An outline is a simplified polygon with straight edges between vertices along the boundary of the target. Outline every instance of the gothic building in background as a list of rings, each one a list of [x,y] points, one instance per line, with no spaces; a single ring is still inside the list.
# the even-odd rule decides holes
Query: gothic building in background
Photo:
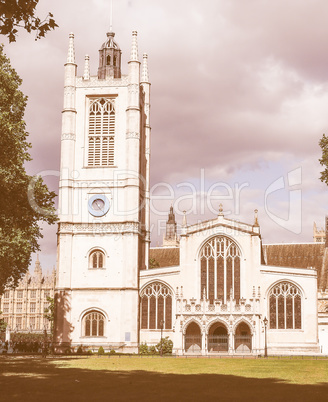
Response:
[[[44,317],[44,310],[49,306],[48,297],[54,298],[55,282],[55,270],[44,275],[38,257],[37,257],[33,274],[27,273],[19,283],[17,287],[13,289],[6,289],[0,300],[0,311],[2,311],[2,317],[8,325],[11,331],[18,332],[38,332],[42,333],[45,329],[50,332],[50,321]]]

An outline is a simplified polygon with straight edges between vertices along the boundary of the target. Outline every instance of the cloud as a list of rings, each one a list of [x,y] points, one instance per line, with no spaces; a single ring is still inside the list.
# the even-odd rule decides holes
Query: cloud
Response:
[[[185,181],[194,183],[198,192],[202,192],[198,181],[200,169],[205,169],[207,190],[215,182],[224,182],[230,185],[247,182],[250,186],[244,190],[240,219],[253,221],[253,208],[259,207],[263,236],[271,241],[311,240],[312,220],[323,221],[326,203],[326,188],[318,179],[320,150],[317,143],[327,127],[328,86],[326,76],[328,56],[323,38],[328,36],[328,3],[324,0],[281,0],[266,2],[260,0],[200,1],[192,0],[169,1],[127,0],[114,3],[113,27],[123,53],[123,73],[127,72],[132,30],[137,29],[139,33],[139,55],[146,51],[149,55],[151,90],[151,118],[152,134],[151,185],[163,181],[174,186]],[[63,78],[69,32],[74,31],[79,76],[83,73],[84,54],[89,54],[92,74],[97,72],[98,50],[105,39],[109,24],[109,6],[106,0],[72,0],[68,2],[44,0],[39,5],[40,15],[52,11],[60,27],[36,43],[31,36],[21,32],[16,44],[6,45],[6,50],[23,81],[23,90],[29,97],[26,118],[32,144],[33,161],[28,166],[30,173],[59,168]],[[302,187],[303,191],[302,234],[296,236],[279,228],[261,211],[265,188],[277,178],[298,166],[302,166],[303,178]],[[287,205],[283,197],[276,207],[283,215],[286,211]],[[43,250],[49,250],[45,235]],[[183,187],[176,196],[183,196]],[[152,216],[153,224],[159,218]],[[168,208],[167,202],[161,208]]]

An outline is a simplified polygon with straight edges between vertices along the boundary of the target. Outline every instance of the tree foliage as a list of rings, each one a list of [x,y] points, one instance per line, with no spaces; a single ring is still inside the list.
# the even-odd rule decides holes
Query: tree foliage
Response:
[[[4,333],[6,330],[7,324],[3,318],[0,318],[0,333]],[[2,313],[0,310],[0,315],[1,317]]]
[[[45,318],[50,322],[51,328],[51,335],[53,335],[54,320],[55,310],[55,302],[54,298],[50,297],[47,297],[47,300],[49,304],[47,308],[44,309],[44,318]]]
[[[18,281],[28,269],[31,259],[31,254],[39,250],[38,240],[43,237],[39,226],[40,220],[52,225],[57,219],[54,206],[55,193],[49,191],[41,177],[29,176],[26,172],[24,162],[31,160],[29,152],[30,145],[27,140],[26,124],[23,119],[27,98],[19,89],[22,82],[15,70],[11,67],[9,59],[3,54],[3,46],[0,46],[0,173],[0,295],[6,285],[17,285]]]
[[[328,185],[328,138],[324,133],[323,136],[319,142],[319,144],[322,150],[322,158],[319,159],[319,161],[322,166],[324,166],[324,170],[321,172],[320,176],[320,180]]]
[[[36,34],[36,40],[42,37],[44,37],[47,32],[58,27],[53,17],[53,14],[49,12],[47,16],[42,20],[35,15],[35,10],[40,0],[0,0],[0,34],[8,36],[10,42],[16,41],[16,37],[18,32],[18,28],[23,28],[30,34],[33,30]]]
[[[149,346],[148,347],[147,343],[141,343],[139,346],[139,354],[144,355],[157,355],[161,354],[164,355],[168,355],[172,354],[173,347],[173,343],[172,340],[170,340],[168,336],[164,338],[161,338],[160,342],[154,346],[155,345]]]

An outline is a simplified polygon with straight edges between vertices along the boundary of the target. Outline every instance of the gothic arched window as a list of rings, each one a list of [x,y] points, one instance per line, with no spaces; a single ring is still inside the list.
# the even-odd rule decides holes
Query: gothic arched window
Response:
[[[102,99],[96,99],[92,101],[89,110],[89,124],[88,147],[88,166],[100,167],[101,166],[110,166],[114,165],[114,146],[115,124],[115,115],[114,100],[112,99],[100,98]]]
[[[108,54],[106,60],[107,60],[106,64],[109,65],[110,65],[111,61],[111,56],[109,55]]]
[[[91,252],[89,258],[89,268],[93,269],[104,268],[105,257],[104,254],[101,250],[95,250]]]
[[[83,335],[86,336],[90,336],[97,337],[104,336],[104,327],[105,317],[100,313],[96,311],[92,311],[85,315],[83,319]]]
[[[144,288],[141,294],[141,329],[172,329],[172,293],[168,286],[158,282],[150,283],[146,288]]]
[[[204,244],[200,252],[200,279],[201,285],[200,290],[202,299],[204,296],[212,302],[216,299],[226,302],[230,295],[237,301],[240,299],[240,250],[236,243],[227,237],[223,236],[218,236],[211,239]]]
[[[288,282],[281,282],[277,284],[270,290],[269,297],[270,329],[301,329],[302,325],[301,312],[301,292],[299,288],[293,284]]]

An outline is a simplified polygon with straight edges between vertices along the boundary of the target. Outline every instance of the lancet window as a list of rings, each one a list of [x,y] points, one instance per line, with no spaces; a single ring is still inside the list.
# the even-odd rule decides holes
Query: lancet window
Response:
[[[100,250],[93,250],[89,257],[89,268],[93,269],[104,268],[104,253]]]
[[[142,291],[141,296],[141,329],[172,329],[172,293],[168,286],[158,282],[155,282],[150,284]]]
[[[83,321],[84,327],[84,336],[92,336],[96,337],[100,336],[104,336],[104,324],[105,320],[104,315],[96,311],[92,311],[85,316]]]
[[[224,236],[217,236],[206,242],[202,248],[200,254],[200,285],[201,298],[204,297],[212,302],[215,300],[220,300],[224,303],[231,296],[238,302],[240,298],[240,250],[236,243],[229,238]]]
[[[301,292],[299,288],[293,284],[288,282],[280,282],[272,288],[269,294],[270,323],[270,329],[301,329],[302,325],[301,312]]]
[[[88,166],[93,167],[111,166],[114,165],[114,146],[115,124],[115,114],[114,99],[102,98],[98,99],[92,100],[89,110],[89,122],[88,145]]]

